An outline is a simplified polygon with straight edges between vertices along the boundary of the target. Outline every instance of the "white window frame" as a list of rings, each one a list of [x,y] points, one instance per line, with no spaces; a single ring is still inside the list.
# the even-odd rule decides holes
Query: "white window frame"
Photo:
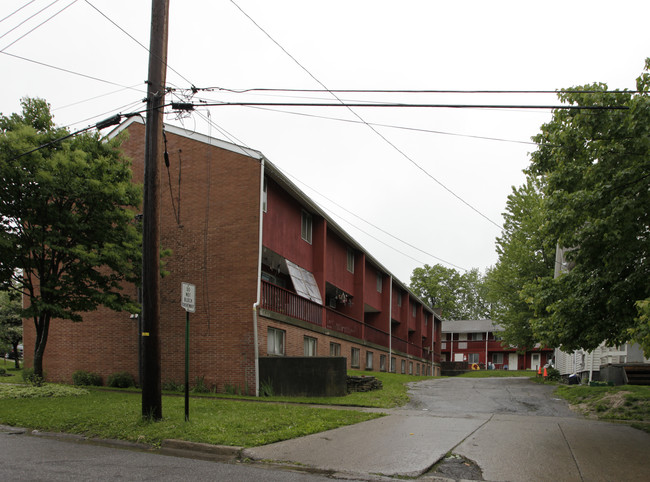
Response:
[[[312,244],[313,224],[313,219],[312,215],[308,212],[302,209],[301,216],[301,238],[310,244]]]
[[[478,353],[468,353],[467,356],[467,360],[469,364],[478,363],[476,364],[480,363],[480,354]]]
[[[385,372],[386,370],[386,360],[387,356],[382,354],[381,356],[380,354],[380,371]]]
[[[371,351],[366,351],[366,367],[364,367],[368,370],[372,370],[373,368],[373,352]]]
[[[354,251],[351,247],[347,247],[347,268],[348,272],[353,273],[354,273],[355,255]]]
[[[350,366],[353,368],[360,368],[360,349],[352,346],[351,351],[351,357]]]
[[[270,355],[284,356],[285,352],[285,346],[286,332],[282,330],[272,327],[268,327],[267,332],[267,354]]]
[[[317,349],[318,341],[315,337],[304,336],[304,356],[317,356]]]
[[[503,353],[492,353],[492,363],[496,365],[499,364],[503,364],[504,362],[504,358]]]
[[[390,364],[390,372],[392,373],[396,373],[396,359],[395,357],[391,357]]]

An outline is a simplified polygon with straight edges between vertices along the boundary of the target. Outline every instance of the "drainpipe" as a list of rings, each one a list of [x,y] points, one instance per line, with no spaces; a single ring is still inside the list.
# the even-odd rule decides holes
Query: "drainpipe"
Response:
[[[389,321],[388,325],[389,343],[389,366],[391,368],[392,360],[392,294],[393,278],[390,274],[389,283]],[[396,366],[394,371],[397,372]]]
[[[596,350],[592,350],[591,355],[590,367],[589,372],[589,382],[592,382],[593,380],[593,367],[594,351]]]
[[[486,360],[485,367],[487,370],[489,360],[488,359],[488,333],[490,333],[486,331],[485,336],[485,350]]]
[[[453,348],[454,344],[453,343],[453,336],[454,334],[452,330],[450,333],[450,361],[454,362],[454,357]]]
[[[258,252],[257,275],[257,281],[256,300],[253,306],[253,324],[254,346],[255,390],[255,396],[259,398],[259,357],[258,334],[258,312],[261,302],[261,276],[263,231],[264,197],[265,158],[261,157],[261,164],[260,188],[259,223]]]

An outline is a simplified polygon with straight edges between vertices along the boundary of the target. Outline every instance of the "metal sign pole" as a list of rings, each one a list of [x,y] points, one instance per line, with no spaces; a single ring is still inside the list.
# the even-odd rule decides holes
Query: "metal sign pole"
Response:
[[[196,288],[193,284],[183,282],[181,285],[181,305],[186,311],[185,347],[185,421],[189,421],[189,339],[190,335],[189,328],[189,312],[195,312]]]

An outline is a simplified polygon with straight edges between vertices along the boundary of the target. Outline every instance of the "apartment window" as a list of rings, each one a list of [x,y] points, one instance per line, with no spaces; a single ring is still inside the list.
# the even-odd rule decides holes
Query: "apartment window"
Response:
[[[397,303],[398,307],[401,307],[402,305],[402,292],[400,291],[398,292]]]
[[[387,359],[386,355],[380,355],[380,371],[385,372],[386,370],[386,359]]]
[[[419,377],[420,373],[420,364],[417,364],[416,367],[416,375],[418,375]]]
[[[406,364],[405,360],[401,360],[401,373],[404,374],[406,373]]]
[[[413,303],[412,310],[412,316],[415,318],[417,314],[417,306],[414,304]]]
[[[383,289],[383,275],[379,272],[376,273],[377,279],[376,281],[377,285],[377,292],[382,293]]]
[[[409,362],[409,375],[413,375],[413,362]]]
[[[468,354],[468,363],[471,364],[475,363],[479,363],[479,354],[477,353],[472,353]]]
[[[492,360],[493,364],[502,364],[503,362],[503,354],[501,353],[493,353],[492,356]]]
[[[285,335],[285,331],[270,327],[269,326],[267,333],[267,353],[270,355],[284,355]]]
[[[395,373],[396,371],[396,359],[395,357],[391,357],[391,364],[390,369],[391,373]]]
[[[359,368],[360,366],[360,349],[358,348],[353,348],[355,347],[351,348],[351,367],[354,368]]]
[[[268,200],[267,193],[267,181],[266,176],[263,181],[263,187],[262,202],[263,212],[267,212],[267,198]]]
[[[424,316],[424,322],[425,326],[428,326],[428,314],[425,313]]]
[[[368,370],[372,370],[373,368],[373,352],[367,351],[366,354],[366,369]]]
[[[469,334],[468,335],[468,340],[473,341],[482,341],[483,339],[483,333],[471,333]]]
[[[316,356],[317,354],[317,339],[312,337],[305,336],[304,339],[304,356]]]
[[[347,252],[347,269],[350,273],[354,273],[355,254],[353,249],[348,247]]]
[[[341,345],[338,343],[331,342],[330,345],[330,356],[334,356],[339,357],[341,356]]]
[[[301,219],[301,235],[302,239],[311,244],[312,242],[312,215],[304,210],[303,209]]]

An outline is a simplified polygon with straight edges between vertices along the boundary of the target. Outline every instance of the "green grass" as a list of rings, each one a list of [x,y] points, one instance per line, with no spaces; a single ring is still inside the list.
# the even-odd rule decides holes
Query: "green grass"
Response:
[[[459,377],[466,378],[481,378],[504,377],[536,377],[537,373],[532,370],[474,370],[457,376]]]
[[[650,386],[640,386],[626,385],[613,387],[603,386],[559,385],[555,393],[568,401],[587,416],[605,420],[617,420],[641,422],[650,422]],[[647,425],[638,425],[647,427],[644,430],[649,431]]]
[[[163,397],[163,420],[156,423],[143,421],[141,415],[141,397],[136,393],[115,392],[90,389],[87,395],[40,398],[0,399],[0,424],[26,427],[43,431],[75,433],[91,437],[115,439],[158,445],[165,439],[169,438],[214,444],[241,446],[256,446],[310,434],[372,419],[383,415],[350,410],[335,410],[288,404],[255,403],[209,398],[191,399],[190,404],[190,422],[184,422],[184,397]],[[13,388],[3,385],[0,390],[8,390]],[[46,385],[41,389],[46,389],[54,385]]]
[[[23,384],[24,382],[22,378],[22,368],[18,370],[15,369],[15,365],[13,360],[7,361],[5,360],[0,362],[0,368],[6,369],[6,374],[11,376],[0,376],[0,384],[5,383],[14,384],[18,383]]]

